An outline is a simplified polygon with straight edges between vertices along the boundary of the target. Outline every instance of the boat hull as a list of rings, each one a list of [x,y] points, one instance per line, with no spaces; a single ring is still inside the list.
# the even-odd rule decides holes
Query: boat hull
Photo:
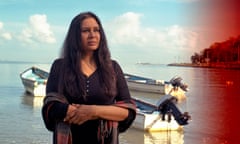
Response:
[[[185,120],[189,120],[187,119],[183,119],[184,114],[176,107],[175,103],[176,98],[170,95],[166,95],[162,97],[161,97],[157,104],[156,105],[140,99],[132,97],[132,99],[135,103],[137,108],[137,114],[132,126],[134,128],[145,131],[176,131],[183,130],[183,126],[189,123]]]
[[[163,80],[156,80],[143,77],[133,75],[129,74],[125,74],[125,77],[129,90],[134,91],[136,91],[148,93],[155,93],[164,95],[167,94],[171,93],[171,95],[176,96],[183,96],[185,95],[185,91],[184,91],[180,88],[173,88],[173,86],[169,83],[167,83]]]
[[[45,96],[46,88],[46,84],[48,76],[48,73],[45,71],[35,67],[31,67],[20,74],[20,77],[22,81],[22,83],[27,93],[28,93],[34,96]]]
[[[162,117],[162,115],[157,112],[156,113],[148,114],[140,112],[137,112],[136,118],[135,119],[132,125],[132,127],[140,130],[147,131],[171,131],[182,130],[183,128],[183,126],[179,125],[175,120],[173,116],[171,116],[171,120],[169,122],[168,119],[163,120]]]
[[[46,86],[45,84],[37,84],[37,82],[33,81],[29,81],[28,79],[24,79],[23,77],[22,82],[27,93],[28,93],[34,96],[45,96]]]
[[[130,90],[145,92],[154,93],[164,94],[166,93],[165,88],[166,86],[164,84],[158,85],[143,83],[131,81],[127,81],[127,84]]]

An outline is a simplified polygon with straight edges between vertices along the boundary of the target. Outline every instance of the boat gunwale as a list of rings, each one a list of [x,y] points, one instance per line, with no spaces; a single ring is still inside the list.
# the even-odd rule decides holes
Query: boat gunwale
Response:
[[[143,77],[139,76],[126,73],[124,73],[124,76],[127,82],[135,83],[138,84],[145,85],[160,86],[165,86],[166,84],[164,80],[164,83],[156,83],[157,80],[150,78]],[[144,80],[146,82],[141,82],[140,80]],[[130,79],[132,78],[137,78],[135,79]],[[153,82],[148,82],[151,81]]]
[[[22,76],[27,72],[30,71],[32,71],[32,73],[34,73],[34,74],[39,76],[41,78],[39,79],[46,80],[49,78],[43,78],[43,77],[33,72],[33,68],[34,69],[37,69],[45,73],[49,73],[41,69],[34,66],[33,66],[29,68],[20,73],[20,78],[26,80],[33,82],[40,82],[38,80],[34,80],[30,78]]]

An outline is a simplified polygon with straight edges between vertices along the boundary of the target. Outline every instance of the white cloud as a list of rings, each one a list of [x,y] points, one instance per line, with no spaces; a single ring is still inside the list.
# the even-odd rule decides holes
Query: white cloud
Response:
[[[191,29],[182,27],[178,25],[173,25],[165,27],[144,27],[141,23],[141,19],[144,15],[136,13],[131,12],[127,12],[117,17],[112,21],[107,24],[106,31],[107,29],[109,42],[113,51],[115,51],[119,55],[121,50],[123,53],[134,52],[139,53],[139,55],[145,54],[144,58],[145,57],[151,57],[148,59],[165,59],[162,57],[174,57],[178,56],[185,61],[188,61],[191,54],[196,50],[198,38],[198,34]],[[122,47],[122,49],[118,49]]]
[[[112,40],[112,42],[118,44],[122,44],[126,43],[131,44],[138,45],[139,42],[137,42],[143,38],[141,35],[140,28],[140,19],[141,15],[132,12],[128,12],[118,17],[111,22],[112,23],[108,25],[111,27],[107,30],[110,30],[111,31],[111,35],[113,35]]]
[[[30,16],[29,20],[29,24],[28,28],[23,29],[22,34],[22,38],[20,38],[26,42],[30,43],[35,41],[45,43],[55,43],[56,41],[53,32],[51,30],[50,26],[47,21],[47,16],[45,15],[40,15],[38,14]]]
[[[199,1],[201,0],[159,0],[157,1],[161,1],[174,2],[181,2],[179,3],[185,2],[183,3],[187,2],[186,3]]]
[[[191,49],[194,47],[196,47],[197,35],[196,33],[192,31],[182,27],[178,25],[175,25],[167,27],[159,28],[155,28],[143,27],[141,24],[141,18],[143,15],[131,12],[127,12],[129,13],[124,13],[123,15],[116,17],[113,21],[109,23],[107,29],[111,37],[109,41],[113,44],[116,45],[131,45],[135,46],[139,48],[144,48],[144,49],[148,48],[148,50],[152,48],[157,49],[155,48],[164,49],[162,48],[168,49],[172,49],[176,50],[180,48],[186,50]]]
[[[3,24],[4,23],[0,22],[0,30],[3,28]]]
[[[142,1],[136,0],[128,0],[129,3],[133,5],[145,5],[147,3],[154,3],[159,2],[159,3],[163,2],[174,3],[190,3],[199,1],[201,0],[140,0]]]
[[[10,33],[6,32],[4,33],[2,33],[1,36],[2,37],[7,40],[11,40],[12,39],[12,35]]]
[[[172,46],[173,46],[186,50],[191,50],[196,47],[196,44],[198,36],[197,33],[194,32],[187,29],[184,29],[184,28],[177,25],[172,25],[174,26],[169,27],[167,31],[167,38],[172,42]]]
[[[0,22],[0,37],[4,39],[5,40],[11,40],[12,38],[12,37],[11,33],[7,32],[4,31],[3,26],[4,26],[3,22]]]

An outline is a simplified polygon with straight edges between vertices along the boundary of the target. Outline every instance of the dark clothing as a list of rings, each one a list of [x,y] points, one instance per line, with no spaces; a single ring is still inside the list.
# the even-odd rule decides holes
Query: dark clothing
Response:
[[[135,106],[131,99],[127,85],[122,71],[119,65],[114,61],[112,61],[114,69],[116,74],[117,82],[117,95],[111,98],[104,94],[104,90],[101,86],[99,75],[99,71],[98,69],[91,75],[89,77],[85,77],[85,89],[87,95],[85,101],[81,98],[73,98],[66,95],[65,96],[67,100],[70,104],[72,103],[81,104],[108,105],[112,105],[118,102],[122,102],[127,104],[131,104]],[[93,120],[85,122],[81,125],[71,125],[72,139],[73,144],[95,144],[99,143],[98,137],[99,127],[99,120]],[[51,124],[47,123],[47,118],[52,121],[62,121],[66,115],[68,107],[68,104],[59,102],[60,101],[55,101],[45,105],[42,110],[46,126],[49,130],[54,131],[55,129],[55,124]],[[61,82],[60,77],[61,79],[61,74],[63,63],[63,59],[55,60],[51,68],[47,84],[46,91],[47,94],[52,92],[59,93],[58,87],[58,83]],[[128,108],[129,114],[127,118],[123,121],[119,122],[118,127],[118,131],[121,132],[125,131],[131,124],[135,118],[136,114],[135,110]]]

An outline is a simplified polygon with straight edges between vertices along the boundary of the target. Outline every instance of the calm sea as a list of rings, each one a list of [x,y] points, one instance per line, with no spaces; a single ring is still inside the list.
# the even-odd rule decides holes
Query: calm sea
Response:
[[[157,79],[170,80],[172,77],[177,75],[182,77],[184,82],[188,84],[190,90],[186,93],[187,99],[182,101],[179,105],[183,111],[188,111],[192,117],[192,120],[189,125],[185,126],[184,131],[164,132],[157,132],[147,133],[134,129],[130,128],[127,132],[120,135],[120,143],[123,144],[203,144],[238,144],[240,141],[240,117],[239,107],[240,105],[240,71],[235,70],[215,69],[192,68],[178,67],[170,67],[163,65],[145,65],[130,64],[126,65],[122,65],[124,72],[136,74]],[[50,65],[48,64],[0,63],[0,144],[52,144],[52,135],[44,126],[41,115],[42,98],[25,95],[23,86],[20,79],[19,74],[31,66],[37,66],[48,71],[49,71]],[[131,92],[133,96],[141,97],[153,103],[157,101],[157,96]]]

